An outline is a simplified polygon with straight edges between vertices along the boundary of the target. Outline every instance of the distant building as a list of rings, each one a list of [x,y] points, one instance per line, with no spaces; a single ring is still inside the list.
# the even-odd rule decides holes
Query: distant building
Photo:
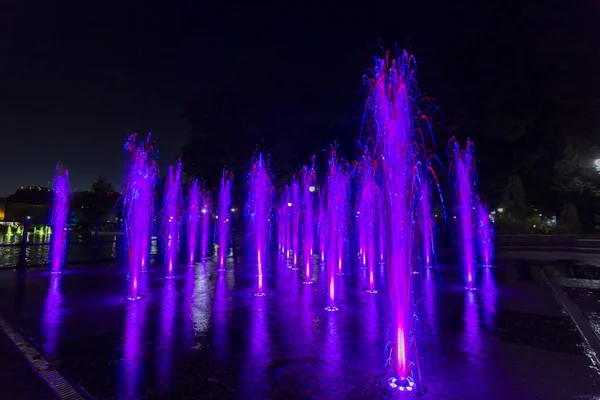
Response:
[[[52,192],[50,188],[35,186],[30,187],[23,187],[19,189],[13,194],[7,197],[4,208],[4,219],[10,221],[30,219],[34,221],[47,221],[49,217],[49,212],[52,196]]]
[[[1,199],[0,197],[0,221],[4,221],[5,219],[5,212],[6,202],[6,198],[2,197]]]

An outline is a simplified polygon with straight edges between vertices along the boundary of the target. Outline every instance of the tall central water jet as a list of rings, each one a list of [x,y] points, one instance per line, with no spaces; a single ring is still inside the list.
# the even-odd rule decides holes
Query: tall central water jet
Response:
[[[460,234],[464,277],[467,289],[472,290],[475,288],[475,262],[476,258],[475,227],[474,223],[475,207],[476,203],[475,198],[475,174],[473,153],[474,149],[473,143],[468,140],[463,150],[457,141],[453,140],[451,143],[452,149],[452,160],[455,177],[456,200],[458,219],[458,227]]]
[[[223,171],[218,199],[218,209],[216,217],[217,221],[218,243],[218,247],[219,271],[225,271],[225,259],[227,255],[227,250],[230,225],[230,211],[232,191],[232,186],[233,174]]]
[[[164,192],[163,225],[163,238],[165,262],[167,266],[167,278],[173,278],[173,273],[174,263],[176,262],[179,249],[180,230],[181,210],[180,212],[181,196],[181,175],[182,165],[181,161],[177,161],[174,167],[170,165]]]
[[[129,267],[129,279],[128,298],[133,300],[138,298],[139,272],[144,270],[149,256],[150,244],[154,214],[154,187],[156,179],[157,170],[154,158],[154,152],[150,142],[151,136],[144,142],[138,144],[136,135],[131,135],[126,143],[125,148],[128,154],[128,168],[124,188],[124,215]]]
[[[195,257],[200,224],[202,216],[201,212],[202,202],[202,192],[198,181],[197,179],[192,182],[192,184],[189,189],[187,219],[187,239],[188,261],[190,265],[193,265]]]
[[[314,203],[313,194],[315,190],[315,177],[314,157],[311,166],[304,166],[302,171],[303,185],[302,197],[303,207],[303,240],[304,284],[310,284],[314,282],[311,279],[311,266],[314,244],[314,234],[315,230],[314,225]]]
[[[65,257],[67,243],[67,224],[69,205],[69,191],[68,170],[64,169],[58,163],[53,182],[53,203],[51,224],[53,233],[51,237],[51,242],[50,246],[51,252],[51,270],[53,274],[60,274]]]
[[[248,198],[245,213],[246,214],[248,237],[251,251],[256,259],[257,265],[258,290],[255,296],[264,296],[263,279],[268,253],[270,246],[270,225],[273,197],[273,192],[270,174],[262,154],[259,154],[253,158],[252,168],[248,177]]]
[[[414,144],[417,140],[411,113],[415,110],[412,97],[415,87],[412,65],[412,57],[404,53],[401,60],[380,59],[375,71],[375,76],[372,84],[371,105],[377,137],[377,145],[381,155],[381,164],[383,199],[387,213],[385,227],[387,232],[386,257],[389,302],[391,318],[390,342],[394,345],[389,358],[393,373],[388,382],[389,386],[400,391],[411,392],[419,390],[414,380],[414,367],[418,361],[410,346],[413,333],[412,322],[414,311],[411,288],[412,284],[414,228],[415,213],[413,188],[414,184],[413,169],[417,165]]]

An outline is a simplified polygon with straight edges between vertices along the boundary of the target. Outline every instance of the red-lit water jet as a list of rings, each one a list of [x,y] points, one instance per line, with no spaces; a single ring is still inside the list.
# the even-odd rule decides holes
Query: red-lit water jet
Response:
[[[69,191],[68,170],[62,168],[59,164],[57,165],[52,187],[53,191],[53,201],[51,225],[52,233],[50,246],[51,256],[51,272],[54,274],[60,274],[64,261],[66,252],[67,240],[67,223],[69,207]]]
[[[154,187],[156,180],[157,170],[154,157],[154,150],[150,142],[151,136],[150,134],[145,142],[137,143],[137,135],[131,135],[127,141],[125,147],[128,156],[127,167],[127,173],[124,186],[124,216],[129,268],[129,277],[128,299],[138,299],[139,272],[145,270],[149,255],[151,237],[154,215]]]

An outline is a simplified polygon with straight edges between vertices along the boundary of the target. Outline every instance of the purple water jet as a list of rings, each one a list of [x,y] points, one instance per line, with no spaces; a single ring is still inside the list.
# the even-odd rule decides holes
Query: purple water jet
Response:
[[[227,250],[230,227],[230,213],[232,190],[232,186],[233,174],[223,171],[220,188],[218,199],[216,221],[218,237],[218,245],[219,271],[225,271],[225,259],[227,255]]]
[[[374,268],[376,257],[375,239],[376,225],[376,212],[377,190],[375,180],[375,172],[373,160],[368,154],[364,154],[359,167],[359,191],[356,215],[357,225],[359,233],[359,246],[362,263],[368,270],[369,288],[368,293],[376,293],[375,287]]]
[[[413,103],[415,85],[412,67],[412,57],[404,52],[401,60],[380,59],[375,71],[370,101],[377,137],[377,147],[381,154],[381,162],[382,184],[384,209],[380,211],[380,215],[386,214],[384,220],[386,234],[385,243],[389,304],[391,317],[390,341],[392,345],[389,363],[393,371],[388,383],[392,389],[406,392],[412,392],[420,390],[414,380],[415,373],[418,369],[418,360],[411,347],[413,332],[412,320],[415,313],[412,296],[412,280],[413,274],[415,226],[414,185],[414,169],[417,164],[415,144],[417,140],[412,112],[416,109]]]
[[[424,265],[427,267],[431,267],[432,263],[434,238],[433,235],[433,222],[431,210],[431,201],[429,177],[429,172],[427,168],[425,168],[420,177],[420,187],[419,204],[421,228],[421,236],[423,251]]]
[[[203,200],[200,185],[197,179],[192,182],[192,184],[189,189],[187,217],[187,239],[188,263],[193,266],[197,247],[197,243],[202,215],[201,210]]]
[[[247,232],[250,251],[257,262],[257,271],[258,285],[256,296],[264,296],[263,278],[270,247],[270,226],[273,198],[273,191],[270,174],[263,155],[259,154],[254,157],[251,170],[248,177],[248,198],[245,212],[247,224]]]
[[[52,233],[50,246],[51,254],[51,270],[53,274],[60,274],[65,258],[67,243],[67,223],[69,207],[69,191],[68,170],[64,169],[57,163],[55,175],[53,181],[53,203],[51,225]]]
[[[311,265],[314,246],[314,234],[315,230],[314,225],[314,203],[313,194],[315,190],[315,181],[316,177],[314,163],[314,157],[311,166],[304,166],[302,172],[302,184],[303,228],[303,241],[304,283],[307,284],[314,283],[311,279]]]
[[[202,190],[201,215],[200,250],[201,257],[203,261],[207,259],[210,242],[211,230],[211,219],[212,213],[211,194],[208,190],[204,189]]]
[[[317,219],[318,223],[319,250],[320,263],[323,265],[325,262],[325,257],[327,245],[326,238],[327,240],[327,228],[326,197],[326,192],[321,192],[319,197],[318,210],[318,215]]]
[[[300,186],[298,180],[294,177],[291,184],[291,218],[292,222],[291,231],[292,247],[293,257],[293,261],[292,265],[293,269],[298,269],[298,259],[300,243],[300,223],[302,206],[300,196]]]
[[[479,252],[482,264],[487,267],[491,266],[493,261],[493,241],[494,231],[487,207],[484,203],[478,201],[477,220],[478,221],[477,228],[477,233]]]
[[[455,196],[458,221],[458,227],[460,234],[460,246],[462,253],[462,259],[466,288],[470,290],[474,289],[475,275],[475,254],[476,250],[474,217],[476,204],[475,197],[475,184],[476,178],[473,154],[475,149],[472,142],[468,140],[463,149],[454,138],[451,142],[452,160],[455,182],[456,195]]]
[[[173,273],[174,263],[176,262],[179,249],[180,229],[181,211],[180,207],[181,201],[181,178],[182,164],[180,160],[175,165],[169,167],[164,193],[163,223],[162,227],[165,263],[167,266],[167,278],[173,278]]]
[[[348,208],[348,199],[349,177],[347,172],[343,165],[338,158],[334,148],[332,149],[329,161],[329,168],[327,180],[327,226],[328,230],[327,239],[328,248],[327,263],[327,276],[329,296],[329,304],[327,308],[329,311],[337,310],[336,300],[336,276],[342,273],[342,267],[344,255],[344,241],[346,237],[346,219]]]
[[[154,215],[154,187],[156,180],[157,169],[154,158],[154,152],[150,143],[151,135],[148,135],[147,141],[137,144],[137,135],[131,135],[126,143],[125,148],[128,154],[128,168],[124,188],[124,216],[129,268],[129,280],[128,299],[138,299],[139,272],[145,270],[150,248],[150,240],[152,231]]]

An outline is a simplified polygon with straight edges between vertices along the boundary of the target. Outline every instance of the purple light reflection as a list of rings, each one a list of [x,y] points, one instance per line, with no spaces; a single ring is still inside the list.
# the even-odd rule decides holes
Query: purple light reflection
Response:
[[[119,392],[119,398],[138,398],[142,378],[147,360],[145,358],[145,347],[144,330],[146,322],[145,320],[147,304],[148,299],[142,299],[139,301],[127,302],[123,350],[123,362],[120,369],[118,394]],[[147,281],[147,274],[142,274],[140,281],[140,288],[145,288]]]
[[[42,331],[43,335],[46,340],[44,344],[44,353],[49,358],[56,358],[58,354],[56,354],[58,339],[58,335],[64,314],[64,310],[62,304],[63,298],[61,294],[60,281],[61,276],[53,273],[50,277],[50,284],[45,302],[42,320]]]
[[[174,323],[177,298],[177,294],[174,280],[167,280],[163,288],[160,301],[161,305],[159,342],[157,350],[158,354],[157,371],[158,383],[160,387],[164,387],[170,384],[173,365],[173,345],[175,328]]]

